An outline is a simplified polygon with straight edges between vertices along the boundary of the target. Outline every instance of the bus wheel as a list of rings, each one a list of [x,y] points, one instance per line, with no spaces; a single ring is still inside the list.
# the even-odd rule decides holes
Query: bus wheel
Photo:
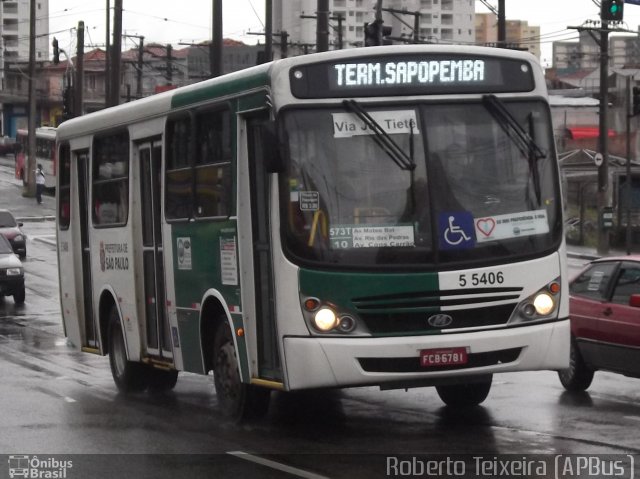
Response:
[[[437,393],[441,399],[446,405],[454,407],[471,407],[476,406],[483,402],[488,397],[492,382],[492,375],[488,375],[479,382],[473,382],[465,384],[457,384],[436,386]]]
[[[24,304],[26,295],[25,286],[23,285],[20,290],[13,295],[14,302],[19,305]]]
[[[578,392],[585,391],[591,385],[594,375],[594,371],[589,368],[584,361],[579,351],[574,338],[572,336],[570,346],[570,359],[569,368],[558,371],[559,380],[566,390],[572,392]]]
[[[147,379],[149,390],[153,392],[160,392],[172,390],[176,385],[178,377],[178,371],[174,370],[163,370],[151,367],[150,367],[147,373],[148,374]]]
[[[254,419],[264,416],[268,409],[270,398],[270,390],[242,383],[240,376],[238,360],[228,321],[222,321],[217,329],[214,341],[214,383],[217,397],[221,408],[226,415],[237,422]]]
[[[109,343],[109,360],[113,378],[115,383],[119,390],[126,393],[144,390],[147,385],[145,373],[149,372],[143,363],[133,362],[128,360],[124,340],[123,332],[119,315],[115,307],[113,307],[110,314],[108,339]]]

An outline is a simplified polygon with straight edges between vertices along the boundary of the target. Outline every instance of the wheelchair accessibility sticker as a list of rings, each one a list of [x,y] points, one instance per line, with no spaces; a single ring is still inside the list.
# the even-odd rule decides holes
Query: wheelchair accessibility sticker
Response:
[[[475,226],[474,219],[471,213],[466,211],[459,211],[455,212],[446,212],[440,213],[438,222],[439,226],[439,236],[440,248],[444,250],[465,249],[474,247],[476,242],[474,230]]]

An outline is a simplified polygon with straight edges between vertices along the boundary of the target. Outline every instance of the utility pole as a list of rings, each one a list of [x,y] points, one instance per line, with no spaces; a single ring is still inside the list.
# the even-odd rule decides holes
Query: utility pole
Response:
[[[608,22],[603,19],[600,34],[600,79],[599,120],[599,151],[602,155],[602,162],[598,168],[598,185],[597,196],[598,218],[598,237],[597,252],[601,255],[606,255],[609,251],[609,230],[603,226],[603,215],[608,205],[608,90],[608,45],[609,27]]]
[[[166,49],[167,61],[166,65],[167,75],[168,84],[171,85],[172,83],[172,73],[173,69],[172,62],[172,48],[171,44],[167,44]]]
[[[506,42],[506,21],[505,4],[505,0],[498,0],[498,45],[504,49]]]
[[[122,18],[123,0],[115,0],[114,7],[113,36],[111,67],[111,92],[109,100],[109,106],[114,106],[120,104],[120,85],[121,63],[121,50],[122,28]]]
[[[29,68],[28,91],[29,114],[28,121],[28,141],[27,180],[26,188],[23,192],[23,196],[34,197],[36,188],[35,181],[35,174],[36,162],[35,158],[36,148],[36,139],[35,135],[36,123],[36,87],[35,83],[36,65],[35,59],[36,55],[36,47],[35,43],[36,33],[36,0],[30,0],[30,15],[29,26],[30,30],[29,43]]]
[[[76,71],[76,76],[75,85],[76,85],[74,102],[75,102],[74,110],[77,116],[83,115],[83,101],[84,79],[84,22],[79,20],[77,31],[77,48]]]
[[[137,98],[142,98],[143,96],[142,79],[143,81],[143,70],[144,62],[143,64],[144,56],[144,36],[140,36],[139,39],[138,60],[137,77]]]
[[[318,52],[323,52],[328,51],[329,41],[329,0],[317,0],[317,19],[316,42]]]
[[[338,28],[331,26],[337,33],[337,45],[339,50],[343,49],[343,44],[342,25],[345,18],[345,17],[340,14],[329,16],[329,20],[333,20],[338,22]],[[306,15],[302,14],[299,18],[304,19],[311,19],[318,20],[318,15]],[[311,44],[306,44],[302,46],[308,47]],[[305,54],[308,54],[308,49],[305,49]]]
[[[631,255],[632,228],[631,219],[632,197],[631,157],[631,119],[633,115],[632,99],[633,99],[631,82],[633,77],[627,76],[626,81],[626,104],[627,106],[626,119],[626,186],[625,190],[626,200],[626,237],[625,235],[626,251],[627,255]]]
[[[268,62],[272,61],[273,57],[273,23],[272,4],[272,0],[265,0],[265,56],[264,61]]]
[[[109,106],[109,99],[111,90],[110,85],[110,27],[111,16],[110,7],[110,0],[106,0],[106,29],[105,52],[105,106]]]
[[[211,47],[209,52],[210,58],[210,70],[212,78],[219,77],[222,73],[223,30],[223,19],[222,0],[212,0],[212,36]]]

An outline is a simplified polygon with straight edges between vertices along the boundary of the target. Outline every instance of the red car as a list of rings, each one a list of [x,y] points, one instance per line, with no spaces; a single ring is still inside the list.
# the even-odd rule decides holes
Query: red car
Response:
[[[17,222],[11,212],[5,209],[0,209],[0,235],[4,236],[9,242],[11,245],[15,254],[19,255],[20,259],[25,260],[27,252],[26,249],[26,236],[20,227],[24,226],[21,222]]]
[[[562,385],[569,391],[583,391],[589,388],[596,370],[605,370],[640,379],[640,255],[627,256],[601,258],[590,263],[570,284],[570,306],[571,340],[570,368],[558,372]]]

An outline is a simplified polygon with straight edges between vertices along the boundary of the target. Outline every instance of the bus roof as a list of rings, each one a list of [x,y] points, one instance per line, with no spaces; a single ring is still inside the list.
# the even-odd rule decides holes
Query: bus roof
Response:
[[[121,126],[164,115],[172,111],[197,105],[215,98],[223,99],[242,92],[247,92],[273,87],[276,97],[287,87],[289,81],[283,81],[291,68],[300,65],[377,55],[402,54],[421,54],[440,53],[476,55],[491,57],[520,59],[535,64],[536,85],[545,85],[542,69],[537,59],[527,52],[486,47],[449,45],[392,45],[385,46],[337,50],[282,59],[203,81],[102,110],[66,121],[58,127],[58,139],[63,140]],[[278,98],[273,98],[277,106]]]
[[[44,138],[51,139],[55,140],[56,136],[57,128],[53,127],[36,127],[36,138]],[[16,132],[16,136],[28,136],[28,129],[18,129]]]

